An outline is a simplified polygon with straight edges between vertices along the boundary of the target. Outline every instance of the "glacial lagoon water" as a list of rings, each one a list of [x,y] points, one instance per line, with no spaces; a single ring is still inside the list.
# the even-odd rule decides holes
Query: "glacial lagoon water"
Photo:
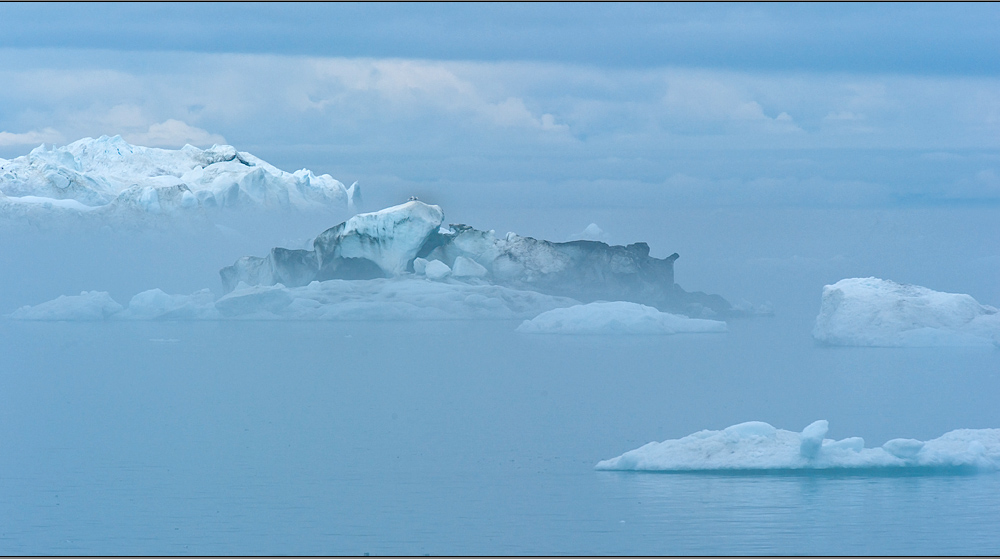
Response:
[[[806,311],[730,321],[729,333],[662,336],[534,336],[515,333],[517,322],[280,322],[0,323],[0,554],[997,554],[1000,547],[1000,474],[938,476],[645,474],[594,471],[593,464],[644,444],[754,419],[797,431],[817,418],[830,420],[830,437],[863,436],[870,447],[895,437],[932,438],[954,428],[1000,427],[1000,351],[990,348],[824,348],[809,337],[813,314]]]

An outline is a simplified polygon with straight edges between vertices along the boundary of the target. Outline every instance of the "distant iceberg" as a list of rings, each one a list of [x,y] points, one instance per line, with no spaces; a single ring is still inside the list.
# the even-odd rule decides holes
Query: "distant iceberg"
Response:
[[[821,309],[812,334],[816,340],[832,345],[894,347],[984,345],[1000,344],[1000,316],[996,308],[979,304],[971,295],[939,292],[918,286],[900,284],[890,281],[872,277],[844,279],[823,289]]]
[[[51,321],[124,320],[436,320],[463,319],[515,319],[531,317],[550,309],[577,304],[576,300],[484,284],[473,285],[454,280],[438,281],[419,279],[385,279],[368,280],[331,280],[290,288],[282,285],[260,286],[241,285],[218,300],[206,289],[190,295],[170,295],[156,288],[135,295],[126,306],[116,303],[107,292],[84,292],[76,296],[65,296],[33,306],[22,307],[9,315],[11,319]]]
[[[356,184],[348,188],[328,175],[316,175],[305,169],[291,173],[283,171],[248,153],[237,151],[233,146],[221,145],[201,149],[188,145],[176,151],[131,145],[119,136],[81,139],[63,147],[41,146],[24,155],[11,160],[0,159],[0,216],[35,218],[43,217],[96,218],[100,220],[133,222],[175,215],[192,215],[200,211],[289,209],[302,211],[321,210],[355,211],[360,199],[360,191]]]
[[[877,448],[865,448],[863,439],[859,437],[836,440],[824,438],[828,430],[828,421],[820,420],[809,425],[801,433],[778,429],[767,423],[755,421],[738,424],[722,430],[704,430],[679,439],[650,443],[615,458],[598,462],[596,470],[669,472],[730,471],[740,472],[798,470],[868,470],[901,469],[935,472],[966,472],[995,471],[1000,469],[1000,429],[958,429],[932,440],[894,439]]]
[[[672,334],[686,332],[727,332],[726,322],[703,319],[693,319],[685,316],[662,312],[652,307],[630,302],[616,301],[614,302],[597,302],[550,310],[530,320],[526,320],[517,328],[518,332],[534,334]]]
[[[263,286],[281,284],[292,287],[333,279],[361,279],[392,278],[416,275],[432,279],[457,278],[575,299],[582,302],[605,301],[628,301],[692,316],[709,317],[739,314],[726,300],[717,295],[685,291],[674,283],[674,262],[680,256],[675,253],[665,258],[652,257],[648,244],[639,242],[623,246],[594,241],[552,242],[509,233],[503,236],[461,224],[445,225],[441,207],[412,200],[375,212],[359,214],[319,234],[312,243],[311,250],[274,247],[267,256],[245,256],[219,272],[225,290],[232,290],[240,283]]]

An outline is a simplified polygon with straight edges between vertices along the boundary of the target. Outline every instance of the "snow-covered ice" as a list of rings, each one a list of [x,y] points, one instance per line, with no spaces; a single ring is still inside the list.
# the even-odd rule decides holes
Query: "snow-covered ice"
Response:
[[[237,151],[233,146],[221,145],[201,149],[188,145],[176,151],[131,145],[119,136],[82,139],[62,147],[40,146],[26,155],[10,160],[0,159],[0,215],[38,217],[70,214],[106,220],[115,218],[128,220],[165,214],[189,214],[193,211],[232,208],[243,209],[352,210],[361,197],[357,185],[347,187],[328,175],[316,175],[305,169],[291,173],[283,171],[248,153]]]
[[[86,292],[78,296],[58,298],[38,305],[22,307],[8,316],[14,320],[202,320],[239,319],[292,320],[383,320],[514,319],[530,317],[551,309],[578,304],[576,300],[485,284],[475,285],[443,278],[438,281],[412,277],[365,280],[330,280],[299,287],[238,285],[233,291],[216,300],[207,289],[188,295],[171,295],[155,289],[139,293],[124,307],[116,302],[105,292]]]
[[[813,331],[814,338],[827,344],[853,346],[904,347],[1000,344],[1000,316],[996,308],[980,304],[970,295],[939,292],[920,286],[900,284],[890,281],[871,277],[844,279],[823,289],[821,309]]]
[[[652,307],[624,301],[613,302],[597,302],[547,311],[530,320],[525,320],[516,330],[520,332],[535,334],[671,334],[685,332],[727,332],[726,322],[703,319],[694,319],[680,315],[662,312]]]
[[[962,429],[951,431],[933,440],[893,439],[877,448],[865,448],[863,438],[854,437],[838,440],[824,438],[828,430],[828,422],[820,419],[799,432],[777,429],[767,423],[754,421],[738,424],[722,430],[703,430],[680,439],[652,442],[614,458],[598,462],[596,470],[662,471],[667,472],[705,471],[831,470],[919,469],[928,471],[952,472],[995,471],[1000,469],[1000,429]]]

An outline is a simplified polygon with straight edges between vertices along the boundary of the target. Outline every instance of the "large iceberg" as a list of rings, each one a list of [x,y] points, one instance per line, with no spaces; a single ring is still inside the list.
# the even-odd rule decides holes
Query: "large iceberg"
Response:
[[[871,277],[844,279],[823,289],[821,308],[812,334],[816,340],[832,345],[898,347],[1000,344],[1000,316],[996,308],[982,305],[969,295],[939,292],[920,286],[900,284],[891,281]]]
[[[318,280],[391,278],[413,274],[433,279],[449,277],[572,298],[581,301],[629,301],[692,316],[732,315],[734,308],[720,296],[686,292],[674,283],[673,266],[678,254],[663,258],[651,257],[647,243],[614,246],[595,241],[550,242],[509,233],[502,237],[461,224],[444,225],[444,215],[439,207],[412,200],[403,204],[372,213],[357,215],[317,236],[312,244],[312,250],[275,248],[265,257],[246,256],[220,271],[224,289],[232,291],[238,284],[302,286]]]
[[[285,172],[250,154],[225,144],[202,149],[187,145],[177,151],[131,145],[119,136],[82,139],[62,147],[42,145],[26,155],[10,160],[0,159],[0,215],[12,217],[64,216],[98,218],[104,221],[118,217],[133,221],[137,219],[231,208],[246,209],[353,210],[361,198],[357,184],[347,187],[328,175],[316,175],[305,169],[291,173]]]
[[[722,430],[704,430],[682,438],[650,443],[611,459],[598,462],[597,470],[651,471],[660,472],[734,471],[738,472],[804,470],[914,470],[932,472],[962,472],[995,471],[1000,469],[1000,429],[958,429],[932,440],[894,439],[877,448],[865,448],[863,438],[855,437],[839,440],[827,439],[828,421],[820,420],[809,425],[801,432],[777,429],[767,423],[754,421],[738,424]]]
[[[65,296],[33,306],[22,307],[9,315],[11,319],[51,321],[106,320],[215,320],[238,319],[265,320],[381,320],[524,319],[552,309],[578,304],[576,300],[486,284],[475,285],[452,280],[436,281],[425,279],[383,278],[370,280],[329,280],[298,287],[287,287],[283,285],[251,286],[242,283],[229,293],[217,299],[207,289],[188,295],[170,295],[156,288],[135,295],[126,306],[116,303],[107,292],[85,292],[78,296]]]
[[[662,312],[654,308],[640,304],[622,301],[598,302],[550,310],[530,320],[526,320],[517,328],[518,332],[534,334],[661,334],[715,332],[727,332],[726,322],[704,319],[694,319],[679,315]]]

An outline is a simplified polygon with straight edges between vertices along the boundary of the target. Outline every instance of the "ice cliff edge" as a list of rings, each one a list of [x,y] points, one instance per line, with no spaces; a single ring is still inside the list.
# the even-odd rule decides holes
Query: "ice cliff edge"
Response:
[[[300,286],[331,279],[373,279],[411,274],[433,280],[482,282],[573,298],[580,301],[615,300],[630,301],[692,316],[728,315],[735,313],[730,304],[720,296],[686,292],[674,283],[673,263],[679,257],[676,253],[664,259],[650,257],[647,243],[614,246],[596,241],[552,242],[509,233],[503,237],[464,225],[443,226],[444,214],[440,207],[413,200],[372,213],[359,214],[321,233],[313,240],[313,250],[293,250],[275,247],[266,257],[245,256],[219,272],[227,293],[239,284]]]

